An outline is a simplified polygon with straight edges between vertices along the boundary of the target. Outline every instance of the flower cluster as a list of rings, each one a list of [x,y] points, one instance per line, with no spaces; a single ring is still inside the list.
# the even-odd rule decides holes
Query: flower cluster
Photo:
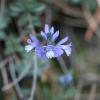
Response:
[[[54,32],[54,27],[48,28],[50,27],[46,24],[44,28],[44,32],[42,31],[41,30],[41,35],[47,42],[47,44],[43,46],[41,45],[39,40],[38,40],[36,36],[34,36],[30,35],[30,37],[27,41],[28,45],[25,46],[25,50],[28,52],[32,50],[33,48],[35,50],[36,54],[40,57],[54,58],[60,56],[65,52],[67,55],[68,57],[71,53],[71,45],[72,47],[71,43],[70,43],[66,45],[63,44],[68,41],[68,37],[63,38],[63,39],[56,44],[54,44],[55,41],[59,35],[59,31]]]

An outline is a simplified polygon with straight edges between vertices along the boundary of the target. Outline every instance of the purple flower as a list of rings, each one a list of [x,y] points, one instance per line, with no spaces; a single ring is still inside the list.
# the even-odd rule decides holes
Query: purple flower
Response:
[[[40,46],[39,40],[34,36],[33,37],[30,33],[30,38],[28,39],[27,40],[28,45],[25,46],[25,50],[28,52],[32,50],[34,48],[38,46]]]
[[[32,50],[33,49],[35,49],[36,54],[40,57],[54,58],[62,55],[64,52],[64,50],[67,55],[68,57],[71,53],[71,45],[72,47],[71,43],[70,43],[66,45],[64,45],[65,41],[66,43],[68,39],[68,37],[66,37],[60,41],[56,44],[54,45],[55,40],[56,40],[59,35],[59,31],[58,31],[54,33],[54,27],[49,28],[49,26],[47,25],[45,25],[44,31],[45,32],[41,31],[41,35],[47,42],[47,44],[43,46],[41,46],[39,40],[34,36],[30,35],[30,39],[27,40],[28,45],[25,46],[25,50],[28,52]]]
[[[72,73],[68,73],[66,74],[60,75],[59,79],[58,79],[60,83],[65,85],[66,84],[70,83],[73,79]]]
[[[46,24],[44,28],[44,33],[42,30],[41,32],[41,36],[46,40],[47,40],[48,43],[53,42],[56,40],[59,35],[59,31],[56,31],[54,34],[54,27],[51,27],[49,30],[49,26]]]
[[[48,45],[49,46],[36,47],[35,51],[38,56],[43,57],[52,58],[57,57],[63,54],[63,50],[58,46]]]

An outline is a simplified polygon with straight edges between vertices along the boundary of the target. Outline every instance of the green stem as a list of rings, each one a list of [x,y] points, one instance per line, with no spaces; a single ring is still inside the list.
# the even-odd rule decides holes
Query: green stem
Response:
[[[37,57],[35,53],[34,55],[34,59],[33,57],[34,63],[34,71],[33,78],[32,89],[31,94],[28,100],[33,100],[35,93],[36,88],[37,76],[38,65],[37,62]]]

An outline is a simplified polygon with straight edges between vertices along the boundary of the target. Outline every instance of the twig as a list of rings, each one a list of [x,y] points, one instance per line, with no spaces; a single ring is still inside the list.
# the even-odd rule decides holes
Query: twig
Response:
[[[11,76],[13,81],[17,80],[16,79],[16,77],[15,73],[16,73],[14,68],[13,59],[12,60],[10,63],[10,66],[9,67]],[[23,94],[22,93],[19,85],[18,82],[13,86],[15,86],[16,92],[17,92],[20,99],[24,98],[23,97]]]
[[[28,72],[31,67],[32,62],[31,64],[32,61],[25,66],[27,66],[19,76],[18,78],[11,83],[7,85],[6,85],[1,89],[4,91],[8,90],[9,89],[17,83],[21,81],[25,76]]]
[[[100,0],[97,0],[98,5],[100,8]]]
[[[1,4],[0,7],[1,5],[0,10],[1,8],[0,12],[0,16],[3,16],[4,15],[5,5],[5,0],[1,0]]]
[[[99,27],[98,26],[99,22],[100,24],[100,8],[97,8],[97,9],[94,16],[92,18],[92,16],[89,10],[84,7],[84,14],[86,19],[89,24],[89,26],[85,34],[85,38],[86,40],[90,40],[92,37],[94,32],[94,30],[99,37],[100,37],[99,33],[100,31]]]
[[[91,89],[90,95],[88,100],[95,100],[95,97],[97,85],[94,83],[93,82]]]
[[[1,73],[3,81],[3,85],[8,85],[9,83],[8,75],[6,70],[5,66],[1,69]],[[11,98],[8,96],[9,91],[5,91],[4,94],[4,99],[7,100]]]
[[[29,22],[29,26],[31,30],[33,35],[37,34],[36,33],[32,23],[32,18],[30,14],[28,16]]]
[[[11,56],[8,57],[2,61],[0,63],[0,70],[11,60]]]
[[[64,2],[65,1],[59,0],[49,0],[46,2],[48,2],[55,6],[65,14],[73,17],[80,18],[84,18],[82,9],[80,8],[71,6]]]
[[[0,68],[3,81],[3,84],[4,86],[9,84],[9,81],[7,71],[5,67],[5,63],[1,62],[3,63],[0,63]],[[9,98],[10,97],[6,94],[10,92],[9,91],[6,91],[5,94],[5,98],[4,96],[5,100],[8,100]]]
[[[61,14],[60,16],[57,16],[57,18],[54,19],[55,22],[57,22],[63,25],[71,26],[72,27],[86,28],[88,26],[88,24],[85,19],[81,19],[81,18],[72,18],[67,16],[62,16]],[[61,18],[61,19],[60,18]],[[59,20],[60,19],[60,20]]]
[[[4,66],[1,70],[2,75],[3,79],[4,85],[8,85],[9,84],[7,72],[5,67]]]
[[[83,81],[81,80],[79,80],[77,87],[78,91],[75,96],[75,99],[73,100],[80,100],[81,92],[83,85]]]
[[[64,73],[66,73],[68,70],[64,61],[62,57],[58,57],[57,59]]]
[[[28,100],[33,100],[35,93],[36,86],[37,78],[37,68],[38,70],[37,59],[36,54],[34,54],[34,59],[33,57],[34,63],[34,71],[33,78],[32,89],[31,94]]]
[[[7,72],[5,66],[11,59],[11,57],[9,57],[4,60],[0,62],[0,69],[2,74],[4,85],[8,85],[9,84]]]
[[[50,8],[48,6],[45,11],[45,14],[46,18],[45,19],[45,23],[51,26],[52,18],[52,13]]]
[[[37,66],[38,68],[37,63],[37,58],[35,52],[34,54],[34,59],[33,57],[34,65],[34,69],[33,74],[34,72],[33,76],[32,89],[30,96],[28,100],[32,100],[34,97],[36,87],[37,75]],[[35,30],[32,23],[32,18],[30,14],[28,15],[29,17],[28,16],[29,20],[29,25],[33,35],[35,36],[36,34]]]

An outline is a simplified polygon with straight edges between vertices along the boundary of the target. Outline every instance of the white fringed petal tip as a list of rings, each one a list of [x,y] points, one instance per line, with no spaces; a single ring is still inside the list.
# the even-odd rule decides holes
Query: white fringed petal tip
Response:
[[[67,45],[61,45],[61,47],[65,52],[67,55],[68,57],[71,53],[72,49],[71,48],[72,44],[71,43]]]
[[[34,47],[31,45],[27,45],[26,44],[25,49],[27,52],[31,51]]]
[[[55,55],[53,51],[50,51],[46,53],[47,58],[51,58],[55,57]]]

